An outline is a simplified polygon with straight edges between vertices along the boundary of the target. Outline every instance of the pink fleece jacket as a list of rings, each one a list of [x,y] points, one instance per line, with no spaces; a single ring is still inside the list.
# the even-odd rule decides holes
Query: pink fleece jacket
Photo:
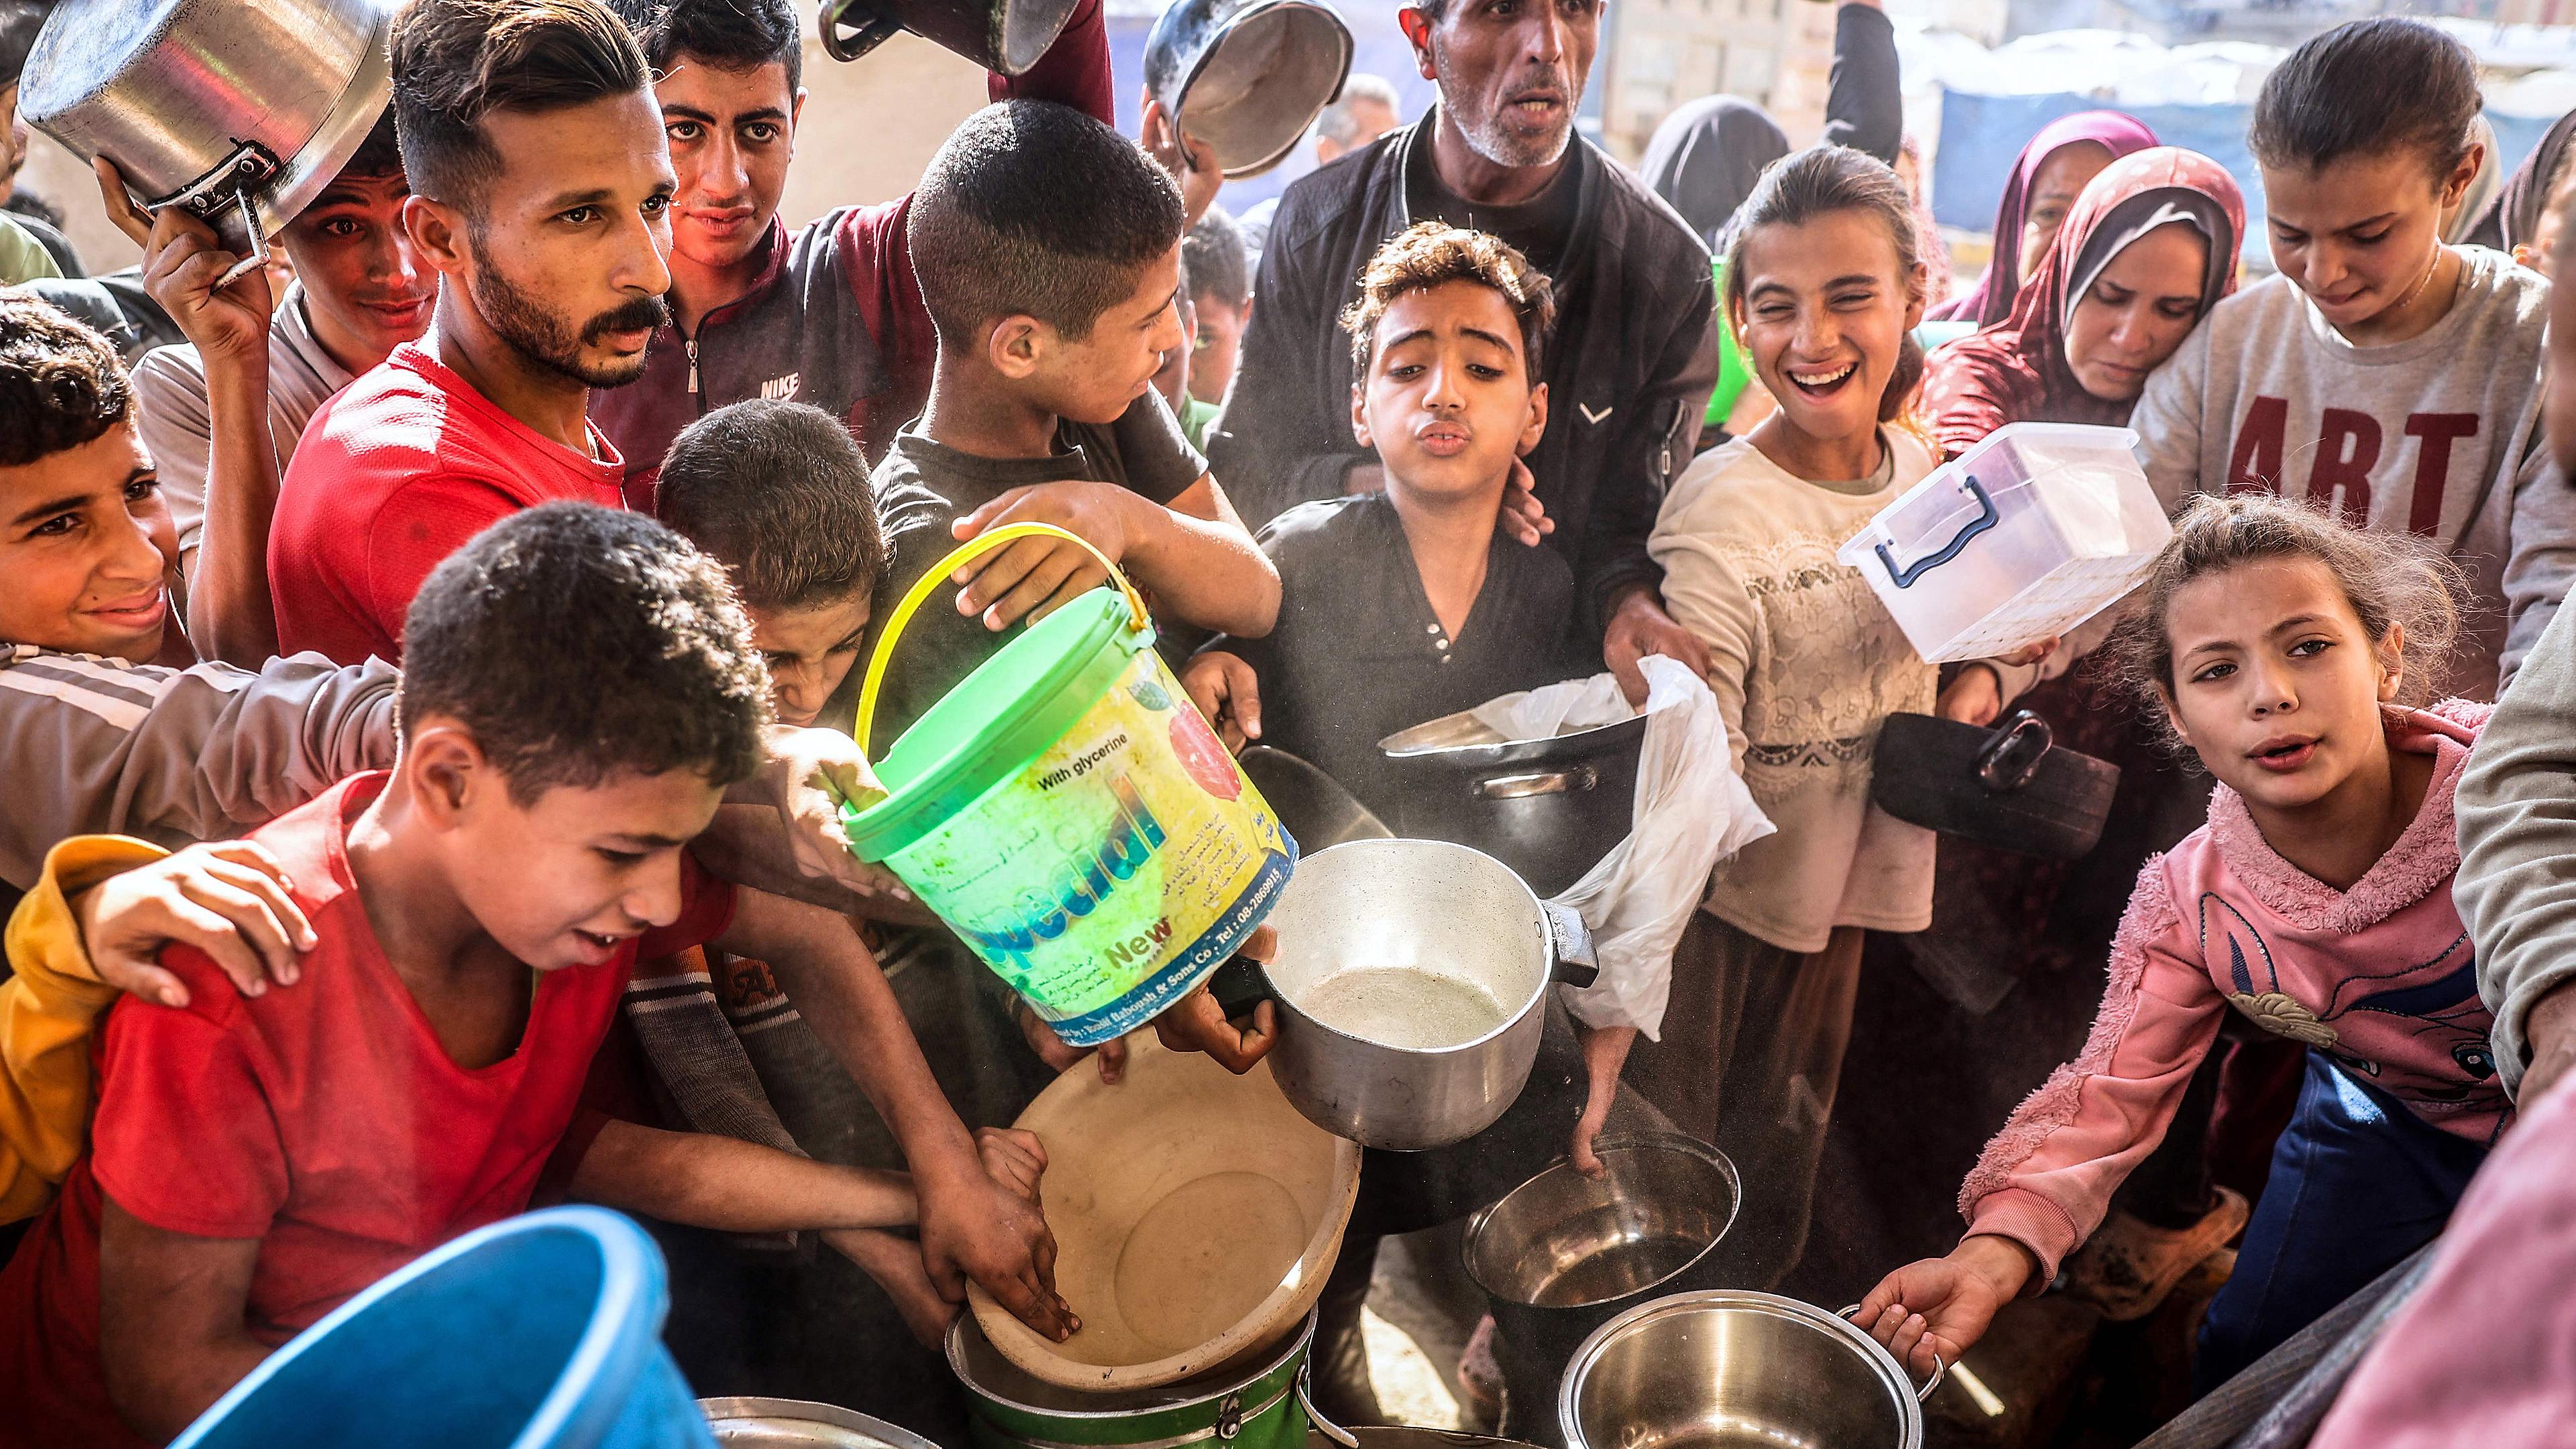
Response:
[[[2493,1140],[2510,1112],[2487,1046],[2491,1019],[2477,991],[2472,946],[2450,899],[2458,859],[2452,792],[2491,706],[2454,699],[2424,710],[2390,711],[2387,720],[2392,747],[2436,756],[2434,774],[2416,818],[2352,890],[2340,893],[2293,867],[2266,843],[2237,794],[2222,785],[2213,792],[2208,824],[2145,867],[2111,949],[2105,998],[2085,1049],[2020,1106],[1965,1181],[1960,1200],[1971,1233],[2004,1236],[2026,1245],[2044,1265],[2033,1289],[2053,1278],[2060,1260],[2099,1225],[2115,1189],[2161,1138],[2230,1005],[2264,1028],[2319,1049],[2435,1126],[2484,1144]]]

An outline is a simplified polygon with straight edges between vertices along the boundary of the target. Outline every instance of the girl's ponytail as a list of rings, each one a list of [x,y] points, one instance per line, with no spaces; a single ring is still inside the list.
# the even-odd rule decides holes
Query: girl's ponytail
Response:
[[[1729,224],[1724,244],[1727,280],[1721,325],[1732,326],[1746,284],[1742,259],[1746,235],[1757,227],[1776,224],[1798,225],[1838,211],[1861,211],[1883,223],[1898,257],[1901,280],[1913,300],[1921,300],[1917,273],[1924,263],[1911,197],[1893,169],[1864,152],[1834,144],[1821,144],[1789,155],[1767,167]],[[1926,369],[1923,349],[1909,330],[1877,410],[1881,422],[1899,421]]]

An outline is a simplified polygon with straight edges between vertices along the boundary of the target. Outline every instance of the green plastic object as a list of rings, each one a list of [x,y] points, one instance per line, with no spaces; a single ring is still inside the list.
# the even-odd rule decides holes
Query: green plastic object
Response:
[[[1106,587],[1084,595],[1012,639],[906,730],[877,769],[888,796],[863,810],[844,805],[842,827],[860,858],[884,862],[1071,1046],[1095,1046],[1135,1029],[1212,975],[1270,912],[1293,870],[1297,846],[1151,647],[1155,636],[1135,595]],[[912,609],[897,608],[860,704],[863,736],[883,665]],[[924,577],[935,585],[964,561],[954,554]]]
[[[1704,426],[1711,428],[1722,426],[1753,375],[1730,322],[1726,293],[1727,271],[1721,255],[1712,262],[1719,316],[1717,320],[1720,344],[1720,374],[1704,418]]]
[[[1298,1388],[1308,1360],[1316,1319],[1311,1313],[1298,1331],[1267,1360],[1249,1369],[1220,1369],[1164,1388],[1091,1393],[1045,1384],[1009,1364],[981,1338],[970,1314],[963,1314],[947,1336],[948,1361],[967,1391],[970,1435],[975,1449],[1175,1449],[1203,1444],[1209,1449],[1305,1449],[1309,1424]]]

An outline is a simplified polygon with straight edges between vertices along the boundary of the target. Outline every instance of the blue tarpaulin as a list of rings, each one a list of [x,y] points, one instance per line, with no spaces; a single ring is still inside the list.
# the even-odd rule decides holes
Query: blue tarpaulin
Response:
[[[2019,96],[1991,96],[1944,90],[1934,177],[1935,216],[1941,225],[1982,232],[1992,227],[2003,189],[2022,146],[2051,120],[2080,111],[2103,108],[2087,96],[2065,93]],[[2243,250],[2249,256],[2265,253],[2262,201],[2256,168],[2243,140],[2252,108],[2242,105],[2173,105],[2119,108],[2148,125],[2164,144],[2200,151],[2224,165],[2245,189],[2249,232]],[[2490,114],[2507,173],[2535,147],[2553,119]]]

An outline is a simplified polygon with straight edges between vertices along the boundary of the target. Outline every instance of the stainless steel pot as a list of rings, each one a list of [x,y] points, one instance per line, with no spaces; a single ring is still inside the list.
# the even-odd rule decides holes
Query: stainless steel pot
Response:
[[[1322,0],[1176,0],[1160,15],[1148,38],[1143,62],[1145,87],[1188,136],[1209,143],[1225,176],[1233,178],[1259,174],[1283,160],[1325,106],[1338,96],[1352,61],[1354,41],[1337,12]]]
[[[267,239],[301,212],[337,175],[380,117],[391,96],[388,37],[395,0],[64,0],[47,19],[28,58],[19,105],[27,120],[86,161],[103,155],[115,163],[139,202],[153,210],[175,205],[208,220],[241,261],[226,280],[264,262]]]
[[[1411,1151],[1457,1143],[1495,1122],[1518,1098],[1535,1062],[1550,982],[1590,985],[1594,973],[1590,938],[1576,913],[1540,900],[1510,868],[1468,847],[1425,840],[1356,840],[1305,856],[1270,918],[1279,938],[1279,957],[1263,968],[1269,990],[1280,1001],[1280,1038],[1270,1057],[1275,1079],[1298,1110],[1324,1129],[1374,1148]],[[1345,968],[1401,967],[1452,978],[1498,1005],[1503,1022],[1472,1040],[1436,1048],[1409,1048],[1372,1040],[1324,1024],[1303,1005]]]
[[[1396,827],[1407,834],[1460,841],[1486,851],[1515,869],[1544,897],[1569,888],[1630,834],[1646,721],[1644,716],[1537,740],[1507,741],[1467,710],[1414,726],[1378,741],[1396,788],[1389,812]]]
[[[900,30],[909,30],[991,71],[1015,77],[1035,65],[1057,38],[1072,14],[1076,0],[823,0],[818,19],[818,33],[827,52],[840,61],[856,61]]]
[[[1664,1297],[1630,1310],[1599,1329],[1578,1349],[1563,1378],[1558,1407],[1568,1449],[1898,1449],[1920,1449],[1924,1424],[1919,1401],[1939,1385],[1940,1372],[1918,1390],[1888,1350],[1844,1317],[1796,1300],[1759,1292],[1711,1291]]]
[[[1602,1138],[1595,1149],[1607,1172],[1596,1182],[1560,1159],[1476,1214],[1468,1224],[1462,1255],[1470,1277],[1487,1294],[1501,1337],[1496,1349],[1533,1368],[1535,1379],[1552,1382],[1590,1333],[1634,1305],[1679,1291],[1721,1287],[1719,1244],[1734,1221],[1743,1194],[1736,1168],[1718,1149],[1680,1132],[1653,1132]]]
[[[930,1439],[869,1415],[826,1403],[763,1397],[713,1397],[698,1400],[717,1445],[742,1449],[937,1449]]]

